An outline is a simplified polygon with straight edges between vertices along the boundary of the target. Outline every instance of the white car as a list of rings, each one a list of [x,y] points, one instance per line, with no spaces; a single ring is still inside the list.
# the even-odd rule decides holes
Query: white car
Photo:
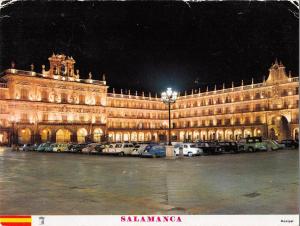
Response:
[[[103,151],[105,153],[113,153],[118,154],[122,156],[126,154],[127,155],[131,154],[134,148],[134,145],[131,143],[117,143],[115,144],[110,144],[107,149],[106,147]]]
[[[96,143],[92,143],[88,144],[85,148],[82,149],[82,153],[90,153],[94,152],[95,148],[98,144]]]
[[[192,143],[182,143],[184,144],[180,144],[175,147],[175,154],[178,155],[180,154],[180,148],[184,149],[183,150],[183,155],[188,156],[192,156],[199,155],[203,154],[203,150],[202,149],[197,147],[196,144]]]

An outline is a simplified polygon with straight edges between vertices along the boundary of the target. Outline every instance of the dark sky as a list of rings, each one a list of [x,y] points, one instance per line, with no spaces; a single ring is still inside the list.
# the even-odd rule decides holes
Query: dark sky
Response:
[[[297,10],[288,2],[200,2],[196,3],[174,2],[27,2],[17,3],[1,10],[0,34],[1,41],[0,66],[1,71],[9,67],[11,60],[15,61],[18,69],[30,69],[29,64],[34,63],[37,71],[41,71],[41,65],[45,63],[48,68],[48,58],[53,52],[71,55],[77,61],[76,66],[80,71],[81,77],[86,77],[90,70],[95,78],[101,78],[102,73],[106,73],[109,86],[118,88],[159,92],[170,86],[180,91],[199,87],[203,89],[208,84],[212,90],[216,83],[220,88],[224,81],[228,87],[234,80],[238,85],[243,78],[246,84],[251,81],[252,76],[257,83],[262,80],[263,75],[267,75],[269,67],[276,57],[286,65],[287,69],[298,75],[298,54],[299,45],[298,18],[291,12]]]

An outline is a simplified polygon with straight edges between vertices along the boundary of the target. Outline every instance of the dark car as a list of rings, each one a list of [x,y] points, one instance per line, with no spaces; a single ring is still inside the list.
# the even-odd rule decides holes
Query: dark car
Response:
[[[164,145],[150,144],[145,148],[144,152],[141,153],[140,157],[165,157],[166,155],[166,149]]]
[[[219,144],[223,149],[224,152],[229,153],[238,153],[239,151],[238,145],[237,142],[229,141],[221,141],[223,142],[219,142]]]
[[[86,147],[88,144],[89,143],[80,143],[82,144],[73,145],[71,149],[70,148],[70,152],[76,153],[81,152],[82,152],[82,149]]]
[[[37,149],[39,146],[39,144],[34,144],[28,149],[31,151],[37,151]]]
[[[71,149],[78,144],[70,143],[68,146],[68,147],[67,151],[70,152],[71,152]]]
[[[299,147],[299,143],[295,140],[289,139],[285,139],[287,140],[283,140],[279,143],[283,145],[284,145],[285,148],[290,148],[295,149]]]
[[[24,144],[20,149],[20,150],[25,151],[32,151],[33,145],[29,144]]]
[[[203,154],[209,155],[214,154],[219,154],[223,153],[223,149],[219,144],[218,142],[204,141],[200,142],[199,143],[198,141],[197,146],[203,150]]]
[[[36,151],[41,152],[45,152],[47,147],[48,148],[49,148],[51,144],[52,143],[46,142],[48,143],[43,143],[38,146],[36,150]]]

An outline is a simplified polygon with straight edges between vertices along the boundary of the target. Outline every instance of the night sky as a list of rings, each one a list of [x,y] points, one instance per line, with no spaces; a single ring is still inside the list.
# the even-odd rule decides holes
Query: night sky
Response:
[[[48,57],[54,52],[72,56],[76,61],[75,67],[80,70],[81,77],[87,78],[89,70],[93,73],[93,78],[100,79],[102,74],[106,74],[110,88],[115,87],[117,91],[121,88],[142,91],[160,92],[169,86],[180,91],[201,87],[203,91],[208,84],[211,91],[216,83],[221,88],[224,81],[227,87],[231,87],[231,81],[238,85],[243,78],[245,84],[250,83],[252,76],[255,82],[261,82],[264,75],[268,75],[268,69],[277,57],[294,75],[298,75],[298,55],[299,43],[298,19],[292,12],[297,10],[288,2],[200,2],[196,3],[176,2],[33,2],[17,2],[1,10],[0,29],[0,71],[10,67],[10,61],[15,61],[18,69],[30,70],[30,63],[35,63],[36,71],[40,72],[42,63],[48,68]]]

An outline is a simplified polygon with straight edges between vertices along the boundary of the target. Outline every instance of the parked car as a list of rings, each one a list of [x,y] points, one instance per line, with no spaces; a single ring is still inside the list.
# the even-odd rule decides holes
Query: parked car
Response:
[[[92,151],[94,151],[97,144],[98,143],[91,143],[89,144],[85,147],[82,149],[82,153],[92,153]]]
[[[120,156],[127,155],[128,155],[132,153],[134,149],[134,145],[131,143],[118,143],[114,144],[111,144],[106,148],[102,151],[105,153],[116,154],[122,155]]]
[[[149,145],[147,144],[139,144],[135,145],[135,146],[132,152],[131,151],[131,155],[140,155],[144,152],[145,148]]]
[[[39,152],[45,152],[45,149],[51,145],[51,143],[47,142],[48,143],[44,143],[40,144],[36,150]]]
[[[284,145],[285,148],[290,148],[295,149],[299,147],[299,145],[298,141],[290,139],[287,139],[283,140],[279,143],[283,145]]]
[[[209,155],[212,154],[221,154],[223,152],[223,148],[218,144],[218,142],[207,141],[204,141],[197,143],[197,147],[201,148],[203,150],[203,154]]]
[[[70,152],[79,153],[77,152],[82,152],[82,149],[86,147],[88,144],[84,143],[79,143],[81,144],[74,145],[71,147]]]
[[[239,145],[239,149],[242,151],[250,152],[261,151],[267,151],[268,149],[267,143],[262,141],[262,137],[247,137],[249,138],[241,139],[240,139],[238,143]]]
[[[166,149],[164,145],[148,145],[145,149],[143,153],[142,152],[141,157],[165,157],[166,155]]]
[[[95,151],[99,153],[103,152],[103,151],[106,147],[106,145],[104,144],[97,144],[95,147]]]
[[[237,142],[229,141],[221,141],[223,142],[219,142],[219,145],[223,148],[223,152],[230,153],[238,153],[239,151],[238,145]]]
[[[197,144],[191,143],[185,143],[181,144],[176,144],[175,147],[175,154],[178,155],[180,154],[180,150],[182,147],[183,155],[188,156],[194,156],[203,154],[203,150],[200,148],[195,145]]]
[[[55,143],[51,144],[50,145],[46,147],[44,151],[47,152],[53,152],[53,148],[57,146],[57,144]]]
[[[58,143],[60,144],[57,144],[54,146],[52,151],[55,152],[64,152],[68,151],[68,144],[62,143]]]
[[[280,144],[276,141],[275,140],[271,140],[267,139],[268,140],[263,140],[264,143],[266,143],[268,151],[269,150],[276,151],[276,150],[283,149],[284,147],[284,145]]]
[[[29,144],[25,144],[19,149],[22,151],[32,151],[32,146],[34,145]]]
[[[71,152],[73,151],[71,151],[73,147],[77,145],[78,144],[70,143],[68,145],[68,150],[66,151]]]

